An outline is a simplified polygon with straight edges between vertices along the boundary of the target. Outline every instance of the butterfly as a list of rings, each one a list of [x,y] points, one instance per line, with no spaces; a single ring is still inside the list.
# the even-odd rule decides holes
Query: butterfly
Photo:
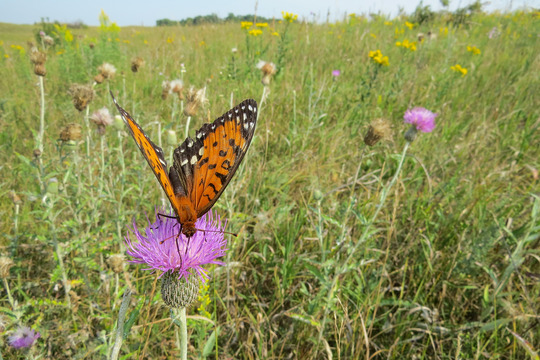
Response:
[[[133,119],[130,114],[119,105],[111,92],[113,100],[138,147],[150,166],[153,172],[168,198],[174,210],[177,220],[180,224],[180,232],[190,238],[196,233],[195,222],[210,210],[219,198],[234,175],[246,153],[254,136],[257,119],[257,102],[252,99],[247,99],[221,116],[211,123],[206,123],[197,131],[194,139],[189,137],[173,152],[173,165],[167,170],[168,165],[164,157],[163,150],[150,140],[143,130]]]

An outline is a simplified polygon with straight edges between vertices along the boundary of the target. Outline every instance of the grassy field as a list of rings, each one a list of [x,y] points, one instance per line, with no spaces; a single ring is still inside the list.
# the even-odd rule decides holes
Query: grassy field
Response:
[[[200,289],[199,300],[187,310],[189,339],[188,358],[241,359],[537,359],[540,348],[540,188],[539,184],[540,150],[540,19],[538,12],[478,13],[460,20],[443,13],[419,25],[413,18],[350,17],[336,24],[278,21],[259,28],[230,24],[151,28],[104,26],[82,29],[48,25],[22,26],[0,23],[0,274],[3,286],[0,296],[1,356],[5,359],[105,359],[111,356],[122,297],[127,288],[132,289],[120,357],[126,359],[165,359],[179,357],[179,327],[161,298],[159,272],[144,271],[145,266],[129,263],[124,239],[132,222],[143,228],[158,206],[165,205],[164,194],[124,126],[106,126],[103,136],[89,117],[103,106],[116,116],[109,89],[162,149],[168,158],[185,136],[187,100],[172,94],[162,100],[162,81],[182,79],[186,88],[204,88],[207,99],[190,120],[189,135],[242,100],[253,97],[259,104],[259,119],[253,143],[239,170],[213,209],[228,220],[227,230],[240,234],[230,237],[224,266],[209,266],[210,281]],[[417,134],[401,164],[407,126],[403,121],[405,111],[418,105],[438,114],[434,132]],[[15,349],[7,340],[19,326],[29,326],[42,335],[30,349]],[[369,147],[363,141],[371,121],[384,118],[391,126],[392,135]],[[69,90],[75,83],[92,86],[95,96],[81,112],[74,107]],[[47,54],[45,77],[35,75],[29,40]],[[256,64],[260,59],[277,64],[277,71],[266,88]],[[117,67],[116,74],[99,85],[93,81],[104,61]],[[135,56],[145,61],[136,73],[129,68]],[[37,33],[42,29],[55,43],[48,45]],[[368,54],[379,49],[384,57],[372,58]],[[179,140],[169,141],[171,129]],[[73,136],[66,138],[68,124]]]

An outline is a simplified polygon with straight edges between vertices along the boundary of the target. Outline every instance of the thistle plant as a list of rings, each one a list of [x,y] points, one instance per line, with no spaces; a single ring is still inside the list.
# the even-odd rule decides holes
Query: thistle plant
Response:
[[[198,230],[190,239],[179,233],[179,224],[171,211],[162,215],[156,211],[154,223],[148,222],[148,226],[142,231],[134,224],[125,240],[128,249],[127,254],[132,258],[131,263],[147,264],[145,270],[160,271],[162,300],[172,309],[178,309],[180,328],[180,345],[181,359],[187,359],[187,331],[185,314],[187,308],[197,299],[200,283],[205,283],[209,278],[206,267],[210,264],[223,265],[225,264],[217,259],[225,255],[227,242],[224,236],[224,227],[221,218],[210,211],[196,221],[195,226]]]
[[[371,233],[371,229],[385,203],[387,196],[399,177],[406,155],[408,149],[411,143],[415,139],[418,132],[430,132],[434,130],[435,126],[435,118],[439,115],[421,107],[417,107],[405,112],[404,121],[407,124],[411,124],[411,126],[404,135],[406,142],[399,160],[399,164],[393,177],[389,183],[384,186],[381,191],[379,201],[372,216],[366,223],[363,231],[360,237],[350,249],[347,258],[342,262],[341,266],[337,268],[328,291],[327,299],[327,303],[330,304],[334,295],[339,277],[348,271],[350,262],[355,255],[357,250],[367,239]],[[380,128],[380,124],[374,123],[370,127],[364,141],[368,144],[373,142],[373,139],[378,138],[375,134],[385,131],[381,129],[375,130],[374,125]],[[321,340],[327,318],[329,307],[327,307],[324,312],[323,320],[319,333],[319,340]]]

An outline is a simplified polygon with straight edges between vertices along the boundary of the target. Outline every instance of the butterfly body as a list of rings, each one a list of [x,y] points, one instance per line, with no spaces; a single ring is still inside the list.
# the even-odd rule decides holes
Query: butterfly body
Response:
[[[181,233],[190,238],[197,232],[195,225],[196,220],[208,212],[223,192],[238,168],[252,140],[256,126],[257,114],[257,105],[255,101],[250,99],[244,101],[211,123],[206,123],[197,131],[194,139],[189,137],[173,152],[173,165],[167,170],[167,166],[162,149],[153,143],[140,127],[124,109],[120,107],[113,95],[114,101],[133,138],[147,161],[168,198],[174,210],[177,219],[180,224]]]

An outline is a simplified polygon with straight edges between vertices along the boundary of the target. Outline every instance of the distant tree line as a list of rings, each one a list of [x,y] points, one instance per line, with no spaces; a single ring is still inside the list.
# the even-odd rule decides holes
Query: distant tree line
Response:
[[[181,20],[160,19],[156,21],[156,26],[167,26],[188,25],[215,24],[230,22],[253,21],[255,17],[254,15],[235,15],[230,12],[226,18],[221,18],[215,14],[206,15],[202,16],[191,17]],[[256,16],[256,22],[270,22],[272,19],[260,16]]]

